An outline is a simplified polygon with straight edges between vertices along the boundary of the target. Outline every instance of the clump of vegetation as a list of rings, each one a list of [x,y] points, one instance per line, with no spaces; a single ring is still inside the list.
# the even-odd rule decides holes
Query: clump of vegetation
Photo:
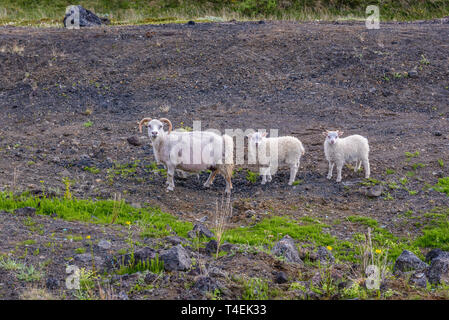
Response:
[[[449,196],[449,177],[445,177],[439,179],[437,184],[433,187],[435,191],[442,192]]]
[[[259,175],[258,173],[254,172],[250,171],[252,170],[247,170],[247,173],[246,178],[249,182],[254,183],[256,183],[257,179]]]
[[[64,219],[72,221],[81,221],[100,224],[109,224],[115,213],[115,218],[114,223],[125,225],[127,221],[137,221],[142,227],[141,236],[150,237],[157,237],[166,236],[170,234],[166,227],[168,224],[179,236],[187,236],[187,232],[192,229],[192,224],[188,222],[183,222],[169,214],[163,212],[157,208],[148,207],[137,209],[128,204],[123,200],[118,201],[110,200],[84,200],[73,198],[55,198],[39,197],[24,193],[20,195],[15,195],[11,192],[0,192],[0,210],[11,212],[18,208],[27,207],[31,207],[36,208],[36,213],[50,216],[56,213],[58,217]]]
[[[262,279],[258,278],[251,278],[244,282],[244,291],[242,295],[242,299],[245,300],[267,300],[269,297],[269,292],[268,283]]]

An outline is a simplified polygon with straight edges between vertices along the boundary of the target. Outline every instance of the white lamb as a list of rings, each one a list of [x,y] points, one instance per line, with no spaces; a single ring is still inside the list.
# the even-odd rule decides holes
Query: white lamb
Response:
[[[365,174],[365,178],[369,178],[370,174],[370,168],[368,156],[369,154],[369,147],[367,138],[359,135],[353,135],[343,138],[338,138],[342,136],[343,132],[336,130],[338,131],[327,131],[323,133],[326,137],[324,144],[324,150],[325,156],[329,163],[329,169],[327,179],[331,179],[334,165],[336,164],[337,168],[337,177],[336,182],[340,182],[342,178],[341,176],[341,172],[345,162],[355,162],[354,171],[357,172],[360,168],[361,164],[363,163]]]
[[[257,149],[259,158],[258,163],[261,167],[260,172],[262,176],[262,180],[261,184],[267,183],[267,179],[269,183],[272,179],[271,175],[274,174],[279,166],[288,166],[290,169],[290,176],[288,185],[292,185],[295,179],[300,163],[301,156],[303,156],[305,152],[304,148],[300,140],[292,136],[274,137],[266,138],[267,133],[256,132],[248,135],[250,144],[249,153],[254,156],[254,149]]]

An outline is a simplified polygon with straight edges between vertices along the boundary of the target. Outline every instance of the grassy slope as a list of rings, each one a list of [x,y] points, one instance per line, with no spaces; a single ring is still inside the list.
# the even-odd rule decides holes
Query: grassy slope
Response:
[[[373,1],[369,0],[342,0],[338,1],[324,0],[320,1],[310,0],[289,0],[283,1],[269,0],[154,0],[82,0],[78,3],[100,15],[109,17],[113,24],[128,24],[170,22],[204,18],[208,21],[213,21],[215,16],[226,20],[233,19],[243,20],[248,19],[267,19],[312,20],[316,19],[329,20],[355,18],[361,19],[366,16],[365,10],[368,5],[379,4],[381,21],[396,20],[411,20],[437,18],[449,15],[449,0],[432,0],[428,1],[394,0]],[[0,0],[0,24],[30,25],[61,25],[66,6],[73,4],[71,0]]]

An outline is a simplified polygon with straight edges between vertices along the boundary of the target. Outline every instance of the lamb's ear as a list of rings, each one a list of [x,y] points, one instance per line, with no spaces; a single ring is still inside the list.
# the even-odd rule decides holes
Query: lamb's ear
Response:
[[[262,137],[266,137],[267,136],[267,132],[263,132],[262,135]]]
[[[326,132],[322,132],[322,135],[327,137],[328,133],[327,130]]]
[[[343,135],[344,132],[337,130],[337,133],[339,137]]]

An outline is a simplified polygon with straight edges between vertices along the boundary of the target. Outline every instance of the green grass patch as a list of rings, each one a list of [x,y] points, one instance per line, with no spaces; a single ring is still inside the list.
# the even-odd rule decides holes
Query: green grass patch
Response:
[[[26,193],[19,195],[14,195],[9,192],[0,192],[0,210],[11,212],[18,208],[27,207],[32,207],[36,208],[36,213],[42,215],[49,215],[56,214],[59,218],[71,221],[80,221],[92,223],[107,224],[112,222],[113,217],[115,217],[115,223],[125,225],[128,220],[134,224],[139,224],[143,229],[141,236],[150,237],[161,237],[171,234],[166,228],[167,224],[180,236],[187,236],[187,232],[192,229],[192,224],[188,222],[183,222],[169,214],[162,212],[159,208],[147,207],[137,209],[128,204],[124,201],[102,200],[97,201],[80,199],[62,199],[31,196]]]
[[[445,193],[445,194],[449,196],[449,177],[445,177],[439,179],[437,184],[433,187],[433,189],[439,192]]]

